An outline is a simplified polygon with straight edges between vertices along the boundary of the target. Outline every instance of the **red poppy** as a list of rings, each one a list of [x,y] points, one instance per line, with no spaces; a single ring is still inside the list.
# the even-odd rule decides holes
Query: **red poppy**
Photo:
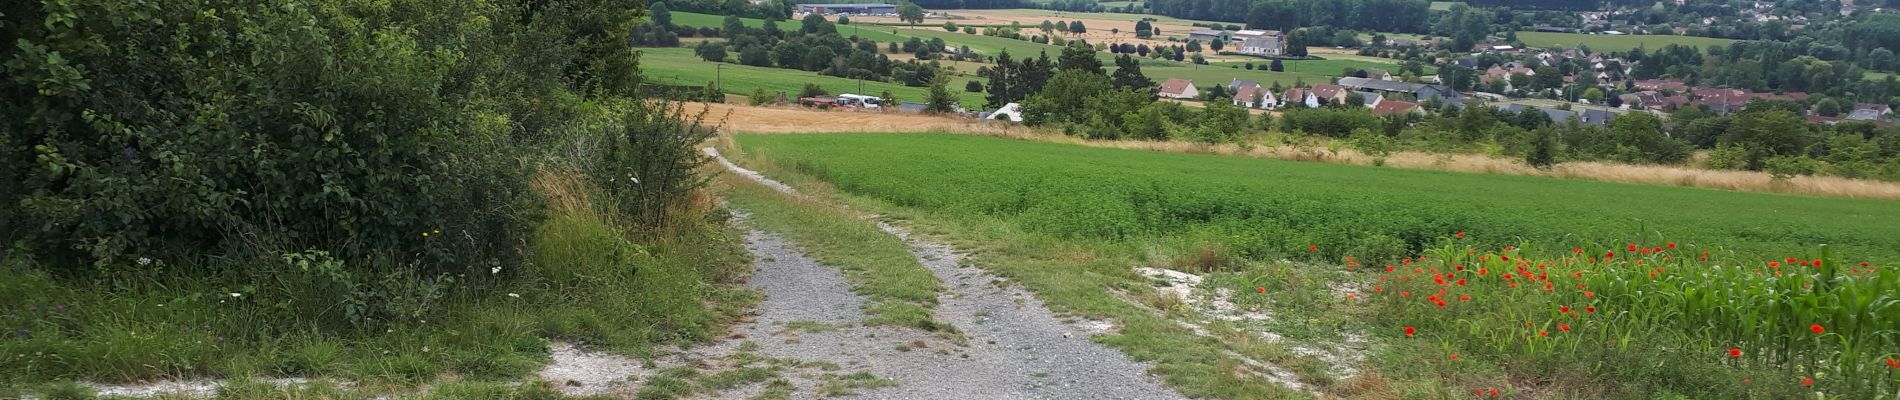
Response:
[[[1309,244],[1309,252],[1313,252],[1317,251],[1317,246],[1313,244]]]
[[[1776,261],[1771,261],[1767,264],[1772,268],[1777,268],[1780,266],[1780,262]]]
[[[1576,254],[1582,254],[1583,250],[1579,247],[1574,247],[1573,249],[1573,253]]]
[[[1668,242],[1665,246],[1669,249],[1675,249],[1677,245],[1673,242]]]
[[[1587,306],[1585,310],[1588,313],[1592,313],[1592,314],[1596,312],[1596,310],[1594,306]]]
[[[1788,258],[1785,260],[1789,263],[1794,263],[1798,261],[1796,260],[1798,259],[1790,257],[1792,258]]]
[[[1374,292],[1379,292],[1383,290],[1383,287],[1381,286],[1375,286],[1374,290],[1376,291]]]
[[[1826,331],[1823,326],[1819,324],[1814,324],[1809,327],[1809,330],[1816,334],[1822,334]]]
[[[1479,270],[1479,275],[1483,276],[1488,274],[1488,269],[1483,267],[1482,266]]]
[[[1637,245],[1636,245],[1632,243],[1627,245],[1627,250],[1630,251],[1637,251],[1638,249]]]
[[[1412,259],[1410,258],[1406,258],[1402,259],[1402,261],[1403,264],[1410,264],[1412,263]]]
[[[1819,267],[1823,265],[1823,260],[1822,260],[1817,259],[1812,261],[1812,266],[1817,267]]]
[[[1500,260],[1506,262],[1510,261],[1510,257],[1507,255],[1500,255]]]
[[[1728,350],[1728,355],[1732,358],[1740,358],[1743,354],[1742,350],[1738,348],[1732,348]]]
[[[1463,238],[1465,234],[1465,232],[1461,230],[1462,231],[1458,231],[1455,236],[1458,238]]]
[[[1460,298],[1461,301],[1470,301],[1471,297],[1472,296],[1466,295],[1461,295]]]
[[[1890,367],[1896,369],[1900,369],[1900,359],[1889,358],[1884,361]]]
[[[1582,276],[1581,272],[1573,272],[1573,278],[1581,278]]]
[[[1454,362],[1459,361],[1460,361],[1460,356],[1454,353],[1450,355],[1449,359]]]
[[[1266,289],[1267,288],[1261,287],[1257,287],[1257,291],[1260,293],[1265,293]]]
[[[1540,330],[1539,333],[1540,336],[1546,336],[1546,338],[1549,334],[1548,330]]]
[[[1704,262],[1708,261],[1708,258],[1706,257],[1699,257],[1699,261],[1704,261]]]
[[[1468,282],[1464,279],[1460,279],[1456,281],[1456,284],[1460,286],[1466,286]]]
[[[1499,396],[1499,392],[1498,390],[1493,388],[1494,389],[1490,389],[1488,393],[1492,397],[1497,397]]]
[[[1861,262],[1860,261],[1859,266],[1863,267],[1867,267],[1871,265],[1870,264],[1869,262]]]
[[[1403,290],[1405,291],[1401,291],[1401,297],[1409,297],[1409,290]]]
[[[1386,271],[1391,272],[1395,270],[1395,266],[1389,265],[1387,266],[1386,267]]]
[[[1801,381],[1801,385],[1805,387],[1811,387],[1814,383],[1813,378],[1806,376],[1804,376]]]
[[[1567,305],[1565,305],[1560,307],[1560,313],[1569,313],[1571,309],[1571,307]]]
[[[1571,330],[1569,325],[1561,323],[1557,325],[1560,331],[1567,332]]]
[[[1517,288],[1517,283],[1513,281],[1514,282],[1509,282],[1509,287],[1512,288]]]
[[[1606,252],[1604,259],[1608,260],[1606,259],[1614,258],[1615,255],[1614,252]]]
[[[1405,326],[1404,329],[1405,334],[1409,337],[1415,336],[1416,330],[1413,326]]]
[[[1594,292],[1592,291],[1585,291],[1583,295],[1587,298],[1593,298],[1594,296]]]

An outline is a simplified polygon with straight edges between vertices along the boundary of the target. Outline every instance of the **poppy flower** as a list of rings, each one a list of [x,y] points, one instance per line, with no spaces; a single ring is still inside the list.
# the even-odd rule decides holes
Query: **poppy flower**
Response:
[[[1823,326],[1819,324],[1814,324],[1809,327],[1809,330],[1816,334],[1822,334],[1826,331]]]
[[[1771,261],[1767,264],[1772,268],[1777,268],[1780,266],[1780,262],[1776,261]]]
[[[1699,257],[1699,261],[1703,261],[1704,262],[1708,261],[1708,258],[1706,257]]]
[[[1401,297],[1409,297],[1409,290],[1403,290],[1405,291],[1401,291]]]
[[[1375,292],[1379,292],[1383,291],[1383,287],[1381,286],[1375,286],[1374,289]]]
[[[1807,387],[1811,387],[1814,383],[1813,379],[1807,376],[1803,376],[1801,383],[1802,386]]]
[[[1309,252],[1316,252],[1317,250],[1317,246],[1313,244],[1309,244]]]
[[[1507,255],[1500,255],[1500,260],[1506,262],[1510,261],[1510,257]]]
[[[1900,369],[1900,359],[1889,358],[1884,361],[1890,367],[1896,369]]]
[[[1571,330],[1569,325],[1561,323],[1557,325],[1560,331],[1567,332]]]
[[[1547,337],[1549,334],[1548,330],[1540,330],[1539,333],[1540,337],[1541,336]]]
[[[1391,272],[1395,270],[1395,266],[1390,265],[1386,266],[1386,272]]]
[[[1457,362],[1455,361],[1460,361],[1460,356],[1454,353],[1449,356],[1450,361]]]
[[[1668,242],[1665,246],[1669,249],[1675,249],[1677,245],[1673,242]]]
[[[1594,306],[1587,306],[1585,310],[1587,312],[1585,313],[1590,313],[1595,314],[1596,310]]]
[[[1812,261],[1812,266],[1817,267],[1821,267],[1823,264],[1823,260],[1822,260],[1817,259]]]
[[[1573,272],[1573,278],[1581,278],[1582,276],[1581,272]]]
[[[1482,266],[1479,270],[1479,275],[1483,276],[1488,274],[1488,269],[1483,267]]]
[[[1460,279],[1456,281],[1456,284],[1460,286],[1466,286],[1468,282],[1464,279]]]
[[[1497,397],[1499,396],[1499,392],[1498,390],[1493,388],[1494,389],[1490,389],[1488,393],[1492,397]]]
[[[1257,291],[1260,293],[1264,293],[1266,292],[1266,288],[1262,287],[1257,287]]]
[[[1567,305],[1559,307],[1560,313],[1569,313],[1571,309],[1571,307]]]
[[[1869,262],[1861,262],[1860,261],[1859,266],[1863,267],[1867,267],[1870,266]]]
[[[1458,231],[1455,236],[1458,238],[1463,238],[1465,234],[1465,232],[1461,230],[1462,231]]]
[[[1592,291],[1586,291],[1583,293],[1586,298],[1593,298],[1594,296],[1594,292]]]
[[[1604,259],[1607,260],[1614,257],[1615,256],[1614,252],[1606,252]]]
[[[1630,251],[1637,251],[1638,247],[1634,244],[1633,243],[1627,245],[1627,250]]]
[[[1579,247],[1575,247],[1574,249],[1573,247],[1573,253],[1576,254],[1582,254],[1584,250]]]
[[[1737,348],[1732,348],[1728,350],[1728,355],[1732,358],[1740,358],[1743,354],[1741,349]]]
[[[1416,333],[1416,329],[1412,326],[1405,326],[1404,331],[1407,337],[1413,337]]]
[[[1461,301],[1470,301],[1471,297],[1472,296],[1466,295],[1461,295],[1460,298]]]

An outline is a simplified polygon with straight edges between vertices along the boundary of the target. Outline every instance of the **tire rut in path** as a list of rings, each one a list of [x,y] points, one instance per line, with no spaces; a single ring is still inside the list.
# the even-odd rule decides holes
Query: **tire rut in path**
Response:
[[[865,398],[896,399],[1183,399],[1146,372],[1148,365],[1132,361],[1118,351],[1087,339],[1101,328],[1063,323],[1028,292],[983,270],[962,264],[963,255],[948,246],[919,239],[900,228],[879,222],[880,228],[905,240],[912,254],[943,283],[947,290],[940,295],[935,318],[956,327],[964,337],[897,327],[861,326],[863,299],[849,291],[850,286],[836,268],[822,265],[779,236],[751,229],[744,246],[754,255],[756,271],[749,284],[766,295],[755,317],[734,330],[757,345],[755,352],[768,357],[838,363],[837,375],[862,371],[893,380],[897,386],[857,390]],[[789,371],[785,376],[799,386],[793,398],[816,398],[816,377]],[[711,149],[705,149],[735,173],[795,195],[790,188],[726,161]],[[784,326],[799,320],[839,325],[840,329],[828,331],[795,331]],[[698,357],[734,352],[739,340],[731,340],[696,352]]]

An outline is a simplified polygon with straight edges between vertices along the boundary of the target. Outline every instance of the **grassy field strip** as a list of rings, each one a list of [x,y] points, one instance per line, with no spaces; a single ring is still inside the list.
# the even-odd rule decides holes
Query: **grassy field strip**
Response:
[[[1774,254],[1798,254],[1824,242],[1856,258],[1878,261],[1900,258],[1900,203],[1880,200],[1808,197],[1488,174],[1474,174],[1239,158],[1212,155],[1140,152],[960,135],[924,134],[739,135],[747,151],[770,156],[818,176],[845,190],[885,198],[901,205],[1015,217],[1031,229],[1064,236],[1132,238],[1190,232],[1186,223],[1211,224],[1219,229],[1194,233],[1211,237],[1238,236],[1231,250],[1262,256],[1307,254],[1311,243],[1325,256],[1400,257],[1437,235],[1459,229],[1481,232],[1484,240],[1585,240],[1642,233],[1665,235],[1675,240]],[[1632,201],[1653,205],[1634,210]]]
[[[1572,48],[1579,44],[1587,45],[1592,51],[1605,52],[1625,52],[1637,48],[1658,49],[1671,43],[1695,47],[1701,49],[1705,49],[1710,46],[1726,46],[1736,41],[1731,39],[1689,36],[1665,35],[1596,35],[1573,33],[1539,32],[1521,31],[1516,34],[1528,47],[1547,48]]]
[[[902,207],[880,199],[844,191],[828,190],[832,185],[755,153],[740,156],[741,163],[758,168],[764,175],[816,195],[838,200],[852,209],[873,211],[922,233],[948,239],[958,250],[970,255],[965,261],[1021,284],[1058,315],[1114,322],[1115,329],[1091,339],[1121,351],[1136,361],[1156,363],[1151,371],[1185,396],[1230,399],[1295,399],[1312,397],[1259,377],[1270,372],[1252,364],[1287,360],[1290,356],[1284,348],[1242,331],[1223,321],[1210,321],[1204,325],[1206,335],[1152,310],[1182,311],[1178,298],[1156,292],[1153,282],[1128,268],[1139,257],[1123,247],[1105,242],[1066,241],[1024,231],[1003,219],[985,217],[963,218],[913,207]]]
[[[904,242],[854,214],[813,198],[782,192],[753,180],[728,175],[724,178],[726,199],[734,207],[751,213],[750,221],[760,228],[777,233],[796,243],[808,254],[825,264],[840,268],[852,283],[854,291],[868,299],[866,325],[908,326],[934,331],[954,328],[934,320],[931,310],[937,305],[937,294],[943,290],[938,280],[915,259]]]
[[[770,94],[782,92],[795,99],[806,83],[816,83],[832,93],[859,93],[876,95],[888,90],[901,101],[921,102],[927,99],[928,88],[906,86],[894,83],[858,80],[822,75],[804,70],[763,67],[726,63],[716,71],[712,64],[693,55],[691,48],[636,48],[642,53],[641,68],[648,80],[681,85],[702,85],[719,80],[723,85],[724,93],[749,95],[759,88]],[[962,91],[965,82],[974,78],[953,77],[947,87],[958,95],[963,104],[972,108],[983,103],[983,94]]]

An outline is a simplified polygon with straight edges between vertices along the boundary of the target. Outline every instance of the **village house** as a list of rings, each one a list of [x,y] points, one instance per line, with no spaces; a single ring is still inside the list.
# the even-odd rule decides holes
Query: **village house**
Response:
[[[838,15],[896,15],[898,6],[891,4],[865,3],[857,4],[798,4],[796,13],[801,14]]]
[[[1416,103],[1398,100],[1385,100],[1380,102],[1372,108],[1372,114],[1379,116],[1386,116],[1415,113],[1421,112],[1420,106]]]
[[[1350,90],[1343,86],[1334,84],[1317,84],[1312,86],[1311,90],[1314,96],[1327,104],[1337,104],[1345,102],[1347,96]]]
[[[1854,121],[1885,121],[1889,118],[1892,111],[1889,106],[1882,104],[1859,103],[1854,108],[1844,119]]]
[[[1311,90],[1304,88],[1291,88],[1286,90],[1284,94],[1280,99],[1280,107],[1297,104],[1307,108],[1314,108],[1320,106],[1318,98]]]
[[[1269,108],[1276,104],[1277,100],[1273,94],[1268,89],[1255,85],[1241,87],[1236,91],[1232,101],[1234,105],[1250,108]]]
[[[1199,94],[1197,89],[1191,81],[1177,78],[1170,78],[1162,83],[1157,93],[1158,97],[1177,99],[1195,99]]]

